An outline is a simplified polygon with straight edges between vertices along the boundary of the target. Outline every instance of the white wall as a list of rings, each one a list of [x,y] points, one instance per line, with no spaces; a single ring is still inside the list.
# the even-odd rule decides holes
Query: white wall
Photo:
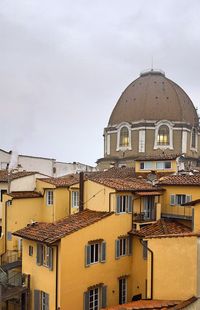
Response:
[[[36,179],[39,178],[43,178],[47,176],[40,174],[35,174],[33,175],[27,176],[12,180],[11,182],[10,189],[11,193],[13,191],[34,191],[36,188]]]

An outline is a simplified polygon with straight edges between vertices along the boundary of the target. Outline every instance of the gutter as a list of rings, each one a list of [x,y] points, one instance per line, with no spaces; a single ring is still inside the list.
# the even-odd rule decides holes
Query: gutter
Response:
[[[140,242],[144,248],[145,248],[150,252],[151,258],[151,293],[150,298],[147,298],[151,300],[153,299],[153,285],[154,269],[154,254],[152,250],[146,246],[146,244],[142,241],[144,240],[140,239]]]

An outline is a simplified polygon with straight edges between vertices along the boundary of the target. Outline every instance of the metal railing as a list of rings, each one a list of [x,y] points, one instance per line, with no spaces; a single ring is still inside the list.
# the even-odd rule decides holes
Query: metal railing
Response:
[[[5,264],[11,263],[16,261],[21,260],[21,256],[19,252],[17,251],[7,251],[6,253],[2,255],[1,265],[2,263],[2,265]]]

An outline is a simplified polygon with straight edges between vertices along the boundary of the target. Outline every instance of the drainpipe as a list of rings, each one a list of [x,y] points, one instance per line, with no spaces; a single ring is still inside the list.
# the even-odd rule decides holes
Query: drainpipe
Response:
[[[144,240],[140,239],[140,242],[144,248],[145,248],[150,252],[151,258],[151,295],[149,299],[152,300],[153,298],[153,284],[154,268],[154,263],[153,265],[154,259],[154,254],[152,250],[146,246],[146,244],[142,241]]]
[[[83,211],[84,209],[84,172],[80,172],[79,177],[79,188],[80,192],[79,199],[79,212]]]

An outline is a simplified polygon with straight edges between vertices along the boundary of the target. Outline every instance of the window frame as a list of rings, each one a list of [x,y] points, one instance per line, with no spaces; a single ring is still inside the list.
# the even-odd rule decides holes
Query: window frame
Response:
[[[71,207],[75,209],[78,209],[79,207],[79,197],[80,193],[79,195],[79,190],[72,190],[71,193]]]
[[[172,169],[172,165],[171,161],[157,161],[156,164],[156,170],[165,170]],[[163,167],[159,168],[158,165],[159,164],[163,164]],[[166,167],[167,165],[168,164],[170,163],[170,167]]]
[[[123,278],[119,278],[119,304],[125,304],[127,301],[127,277],[121,277]]]
[[[154,145],[154,149],[161,149],[163,150],[168,149],[173,150],[173,128],[174,124],[171,122],[167,120],[162,120],[158,122],[157,123],[155,129]],[[168,127],[169,133],[168,140],[168,144],[159,144],[158,142],[158,138],[159,130],[161,126],[165,126]]]
[[[133,196],[129,194],[117,194],[116,197],[116,214],[124,214],[128,213],[132,214],[133,206]]]
[[[54,191],[52,190],[46,190],[46,205],[49,206],[53,206],[54,204]]]
[[[179,193],[181,194],[170,194],[170,206],[182,206],[182,204],[192,201],[192,195],[190,194],[183,194]],[[184,200],[183,198],[184,196]]]
[[[121,151],[132,150],[131,143],[131,127],[129,123],[124,122],[122,123],[121,124],[117,126],[117,140],[116,151],[120,151],[121,149]],[[126,127],[128,132],[128,142],[126,146],[122,146],[121,143],[121,130],[125,127]]]
[[[120,259],[121,257],[130,256],[132,253],[132,240],[131,236],[126,236],[124,237],[119,237],[119,238],[115,240],[115,259]]]
[[[95,264],[100,263],[105,263],[106,261],[106,244],[105,240],[100,240],[102,241],[87,242],[89,243],[85,245],[85,267],[88,267]]]

